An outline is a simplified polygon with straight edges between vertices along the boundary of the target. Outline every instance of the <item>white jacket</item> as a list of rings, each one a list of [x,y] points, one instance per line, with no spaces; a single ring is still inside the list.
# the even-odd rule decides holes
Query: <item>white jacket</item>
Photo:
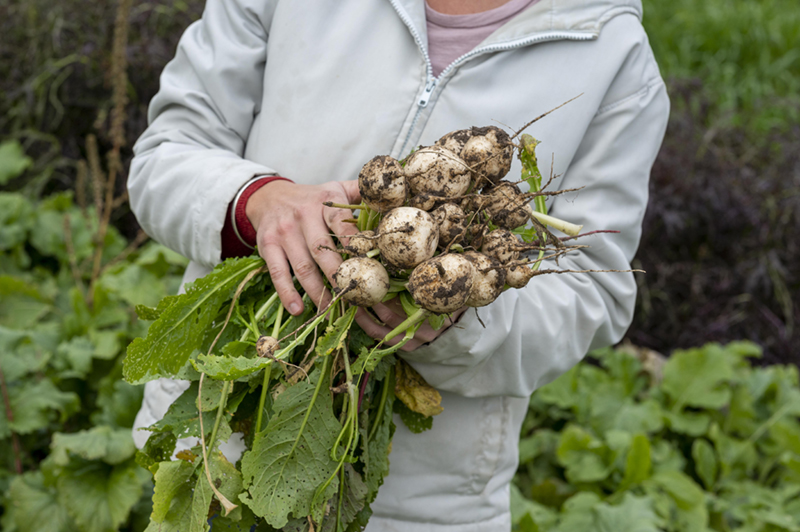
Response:
[[[227,206],[242,185],[255,175],[276,173],[306,185],[355,178],[362,164],[378,153],[401,157],[418,144],[430,144],[446,132],[475,125],[506,124],[513,128],[581,93],[582,97],[533,125],[528,132],[543,141],[538,150],[541,167],[547,171],[553,153],[557,178],[551,188],[586,187],[580,193],[557,197],[550,204],[551,214],[591,229],[616,229],[622,234],[587,237],[590,248],[560,261],[561,269],[627,269],[637,247],[648,193],[648,176],[665,130],[670,105],[642,25],[640,0],[539,0],[433,79],[427,53],[424,6],[420,0],[328,1],[209,0],[203,18],[187,30],[150,106],[150,126],[136,144],[128,186],[133,210],[148,235],[192,259],[185,280],[200,276],[220,260],[220,235]],[[631,322],[637,284],[629,273],[551,275],[536,277],[526,289],[506,291],[494,304],[479,310],[485,329],[472,311],[430,345],[403,356],[442,394],[444,410],[427,433],[412,435],[399,421],[391,455],[391,471],[374,504],[368,532],[486,532],[510,529],[508,484],[517,467],[517,442],[529,395],[576,364],[588,350],[618,342]],[[137,426],[147,426],[160,416],[183,388],[175,382],[149,382]],[[517,160],[510,178],[521,171]]]

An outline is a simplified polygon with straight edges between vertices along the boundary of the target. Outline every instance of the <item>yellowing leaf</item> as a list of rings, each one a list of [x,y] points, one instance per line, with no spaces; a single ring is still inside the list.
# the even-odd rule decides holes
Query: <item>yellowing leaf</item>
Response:
[[[440,414],[443,410],[441,403],[441,395],[438,391],[428,384],[425,380],[416,370],[403,360],[399,360],[395,367],[396,372],[395,377],[395,395],[399,399],[411,410],[425,416],[434,416]]]

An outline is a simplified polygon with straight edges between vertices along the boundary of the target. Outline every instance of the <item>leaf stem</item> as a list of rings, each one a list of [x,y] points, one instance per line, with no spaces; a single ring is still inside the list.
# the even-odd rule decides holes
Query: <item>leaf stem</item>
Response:
[[[261,429],[265,402],[272,370],[271,364],[264,369],[264,373],[256,423],[255,434],[259,433]],[[279,335],[282,319],[284,309],[283,305],[279,305],[274,323],[272,336],[275,338]],[[274,296],[277,297],[277,292]]]
[[[389,371],[383,381],[384,383],[383,387],[381,391],[381,395],[376,417],[375,421],[369,433],[367,441],[371,441],[373,439],[382,420],[383,413],[393,378],[394,368],[390,368]]]

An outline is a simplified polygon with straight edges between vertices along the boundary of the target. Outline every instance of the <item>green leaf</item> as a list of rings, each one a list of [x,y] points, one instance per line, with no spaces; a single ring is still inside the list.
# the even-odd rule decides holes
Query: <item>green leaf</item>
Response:
[[[212,492],[202,471],[201,459],[195,465],[184,461],[161,462],[155,476],[155,489],[153,499],[153,510],[151,516],[151,522],[145,532],[207,532],[210,528],[208,524],[208,511],[212,498]]]
[[[703,482],[707,490],[712,491],[715,484],[718,466],[716,456],[710,443],[704,439],[696,439],[692,445],[692,457],[694,461],[695,470],[698,476]]]
[[[143,267],[133,264],[122,264],[111,269],[100,277],[98,282],[110,293],[118,295],[122,300],[131,305],[142,305],[155,306],[166,294],[166,288],[161,280],[155,275]]]
[[[653,483],[661,488],[672,497],[680,508],[684,509],[688,509],[705,503],[705,494],[701,488],[689,477],[681,471],[660,471],[654,475],[651,479]]]
[[[197,404],[198,390],[198,382],[193,382],[190,386],[169,408],[163,418],[147,429],[153,432],[172,432],[178,439],[191,436],[199,438],[201,434]],[[207,435],[212,431],[216,417],[216,410],[221,397],[222,381],[205,380],[203,391],[203,421],[204,429]],[[218,437],[225,442],[230,435],[230,429],[228,423],[231,414],[227,412],[220,425],[221,432]]]
[[[384,385],[390,387],[381,413],[376,407],[376,415],[380,415],[380,420],[376,429],[369,428],[370,432],[366,434],[367,422],[362,422],[362,459],[366,469],[364,477],[368,490],[367,502],[372,503],[377,495],[379,487],[383,484],[385,476],[389,474],[389,457],[392,439],[396,428],[393,419],[394,404],[400,402],[395,400],[390,378],[384,381]],[[372,439],[368,438],[368,434],[372,434]],[[364,412],[364,417],[368,417]]]
[[[733,377],[733,368],[738,359],[727,353],[716,344],[710,344],[702,348],[675,352],[666,363],[661,388],[671,396],[675,405],[674,410],[678,410],[685,405],[703,408],[721,408],[730,401],[731,393],[728,383]]]
[[[660,532],[658,518],[652,508],[650,500],[645,497],[637,497],[627,492],[621,504],[613,506],[603,503],[597,505],[594,509],[596,518],[595,525],[595,530],[605,532]]]
[[[142,479],[136,474],[140,470],[132,460],[124,464],[112,466],[98,462],[87,462],[72,464],[59,476],[57,483],[60,502],[66,507],[82,532],[104,532],[117,529],[126,520],[131,509],[138,500],[142,492]]]
[[[339,488],[330,503],[330,513],[322,520],[321,532],[339,532],[345,530],[346,526],[354,520],[359,512],[364,508],[368,493],[368,489],[361,476],[350,464],[344,464],[345,477],[344,490],[341,482]]]
[[[394,412],[398,414],[404,425],[414,434],[419,434],[431,429],[433,424],[433,418],[413,411],[401,401],[394,401]]]
[[[597,482],[607,478],[614,466],[607,462],[609,451],[603,444],[577,425],[569,425],[562,433],[556,453],[559,463],[566,468],[565,476],[571,483],[586,483]]]
[[[248,257],[239,259],[229,259],[209,274],[188,286],[185,293],[171,298],[169,306],[162,311],[160,317],[149,326],[147,338],[136,338],[128,348],[124,368],[124,376],[127,381],[136,384],[162,377],[174,376],[188,360],[192,352],[199,348],[207,330],[209,329],[225,303],[230,299],[238,286],[247,274],[263,265],[263,260],[257,257]]]
[[[6,275],[0,275],[0,325],[13,329],[27,329],[32,327],[52,308],[35,285],[28,283],[22,279]]]
[[[221,356],[200,354],[192,364],[197,371],[205,374],[212,379],[226,381],[236,380],[257,372],[272,365],[272,360],[265,358],[225,357]]]
[[[142,450],[136,453],[136,461],[138,465],[149,470],[156,464],[169,461],[175,449],[177,439],[175,435],[171,433],[153,433],[148,438]]]
[[[28,232],[32,226],[34,215],[34,210],[33,206],[29,200],[21,194],[11,193],[0,193],[0,250],[7,251],[23,244],[27,237]]]
[[[252,450],[245,453],[242,459],[242,471],[247,491],[240,499],[273,527],[280,528],[287,524],[290,514],[299,517],[309,515],[312,509],[311,505],[316,489],[330,478],[338,464],[329,457],[342,426],[333,415],[331,395],[327,390],[327,376],[321,376],[317,370],[308,379],[291,386],[276,399],[273,408],[274,412],[265,430],[256,435]],[[339,482],[333,482],[330,489],[335,489]]]
[[[537,526],[541,526],[546,530],[552,528],[556,520],[556,515],[554,511],[536,502],[524,497],[517,486],[513,482],[510,486],[510,508],[512,519],[512,524],[517,525],[526,517],[530,518],[531,522]],[[536,530],[537,528],[529,527],[529,529]]]
[[[58,502],[56,489],[45,485],[43,474],[39,471],[35,471],[16,476],[11,483],[7,496],[6,513],[3,518],[5,524],[7,519],[22,531],[30,530],[33,523],[37,532],[75,532],[76,526],[65,507]]]
[[[33,164],[33,160],[25,154],[21,144],[16,140],[8,140],[0,143],[0,185],[5,185],[12,179],[16,178],[29,167]]]
[[[315,351],[318,356],[326,356],[343,348],[349,331],[359,307],[351,306],[342,316],[335,320],[332,326],[328,326],[324,334],[318,341]]]
[[[87,460],[101,460],[112,465],[120,464],[133,456],[136,450],[129,429],[116,429],[106,426],[101,426],[71,434],[55,433],[51,445],[52,453],[51,457],[58,465],[68,465],[70,454],[78,456]]]
[[[92,367],[92,361],[95,350],[95,347],[87,337],[76,337],[59,345],[57,351],[57,355],[62,358],[66,365],[71,371],[65,372],[67,376],[72,377],[84,378],[90,371]]]
[[[710,422],[710,418],[707,414],[702,413],[663,411],[663,415],[671,429],[675,432],[697,437],[705,435],[707,433]]]
[[[650,445],[646,436],[642,434],[636,434],[633,439],[627,455],[625,473],[622,481],[619,490],[624,490],[647,479],[650,475],[651,463]]]
[[[48,379],[34,382],[26,381],[11,393],[11,409],[14,415],[14,421],[9,423],[10,429],[20,434],[27,434],[46,427],[54,417],[52,413],[59,412],[62,420],[77,410],[79,400],[77,395],[72,392],[62,392]],[[0,408],[0,416],[5,416],[5,410]]]

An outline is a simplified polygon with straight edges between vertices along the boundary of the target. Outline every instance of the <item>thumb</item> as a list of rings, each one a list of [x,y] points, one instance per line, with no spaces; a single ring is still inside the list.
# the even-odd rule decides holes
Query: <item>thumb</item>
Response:
[[[341,184],[345,193],[350,204],[356,204],[361,202],[361,198],[357,180],[350,180],[348,181],[342,181]]]

